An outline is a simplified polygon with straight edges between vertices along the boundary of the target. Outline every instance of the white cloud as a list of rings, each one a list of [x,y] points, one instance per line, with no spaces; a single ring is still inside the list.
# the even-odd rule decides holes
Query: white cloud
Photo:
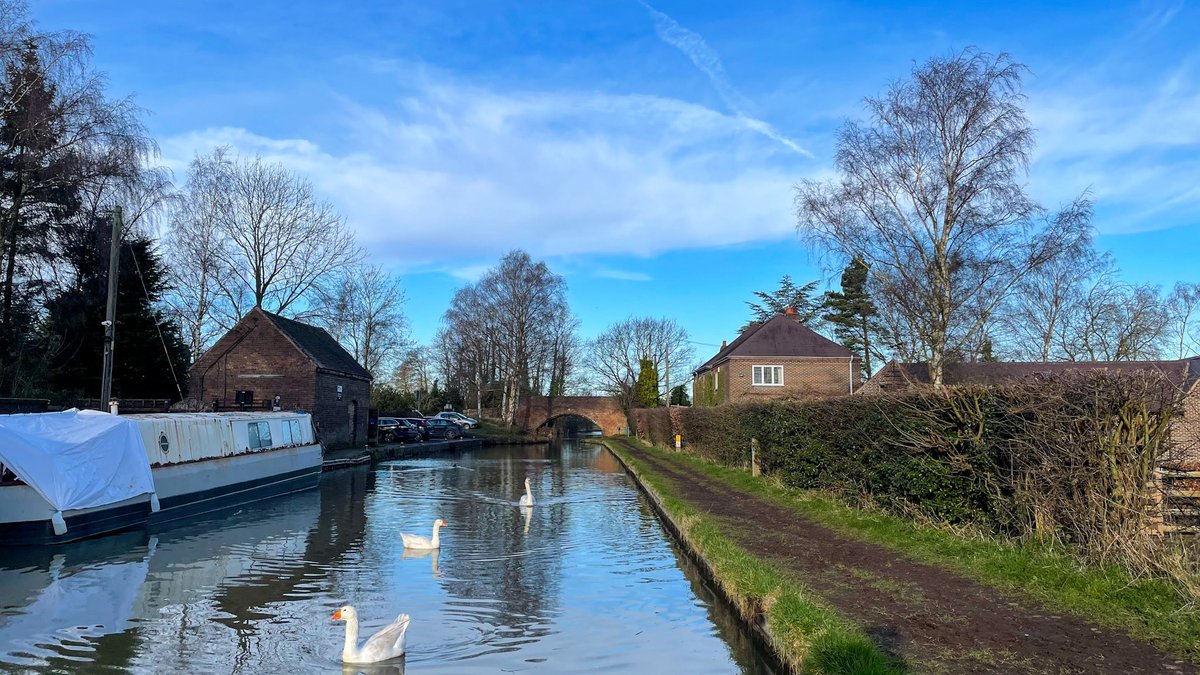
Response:
[[[616,269],[602,268],[593,271],[593,276],[601,278],[605,278],[617,280],[641,282],[648,282],[654,279],[646,273]]]
[[[162,141],[163,156],[173,168],[182,169],[195,152],[226,144],[245,154],[257,153],[307,175],[319,191],[342,211],[378,261],[443,268],[447,260],[476,262],[520,246],[539,256],[602,253],[648,255],[667,250],[776,239],[793,235],[792,186],[808,165],[745,127],[743,120],[698,105],[654,96],[589,93],[500,92],[443,81],[410,85],[396,106],[386,110],[345,103],[346,137],[322,144],[306,139],[275,139],[237,128],[204,129]],[[455,275],[468,279],[473,269],[469,264]]]
[[[1134,232],[1173,226],[1200,218],[1200,192],[1195,187],[1200,171],[1200,82],[1194,62],[1186,62],[1157,80],[1116,83],[1107,80],[1105,72],[1086,72],[1070,79],[1038,82],[1030,97],[1028,112],[1038,132],[1038,141],[1031,182],[1045,201],[1064,201],[1088,188],[1099,207],[1113,212],[1099,223],[1102,233]]]

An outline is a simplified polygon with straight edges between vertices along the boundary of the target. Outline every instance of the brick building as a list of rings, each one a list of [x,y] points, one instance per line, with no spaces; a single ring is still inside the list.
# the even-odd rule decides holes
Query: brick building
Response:
[[[323,329],[266,312],[255,307],[197,360],[190,370],[190,397],[206,409],[229,409],[241,406],[268,409],[276,405],[284,410],[302,409],[311,412],[323,443],[361,443],[366,441],[371,375]]]
[[[822,336],[795,320],[794,313],[778,314],[768,321],[753,323],[731,343],[723,344],[721,350],[693,373],[693,400],[696,405],[710,405],[761,400],[826,398],[851,394],[857,389],[860,375],[860,358],[846,347]]]

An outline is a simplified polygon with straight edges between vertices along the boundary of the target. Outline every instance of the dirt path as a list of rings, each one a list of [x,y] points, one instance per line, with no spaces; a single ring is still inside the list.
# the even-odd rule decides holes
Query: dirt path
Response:
[[[682,498],[723,522],[725,532],[751,553],[774,561],[845,615],[856,621],[885,651],[898,657],[915,671],[958,673],[1200,673],[1196,665],[1170,656],[1123,633],[1070,616],[1045,611],[939,567],[916,562],[890,549],[848,537],[774,504],[713,479],[681,463],[660,458],[628,443],[621,443],[624,450],[675,484]]]

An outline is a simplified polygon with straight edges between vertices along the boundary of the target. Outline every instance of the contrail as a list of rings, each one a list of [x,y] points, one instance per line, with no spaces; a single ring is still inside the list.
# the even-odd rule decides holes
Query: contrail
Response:
[[[726,105],[746,127],[767,137],[802,155],[813,157],[812,153],[778,131],[772,125],[745,113],[751,106],[748,100],[730,83],[718,54],[705,41],[700,35],[683,27],[669,16],[655,9],[643,0],[637,0],[654,18],[656,34],[666,43],[680,50],[708,79]]]

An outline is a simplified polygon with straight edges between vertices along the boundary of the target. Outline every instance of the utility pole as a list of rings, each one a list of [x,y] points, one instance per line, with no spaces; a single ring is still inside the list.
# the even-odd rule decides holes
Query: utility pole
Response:
[[[112,215],[112,232],[111,236],[106,315],[106,319],[102,324],[105,330],[100,405],[102,410],[110,404],[112,379],[114,342],[115,338],[115,321],[116,299],[122,226],[122,207],[116,206]]]

